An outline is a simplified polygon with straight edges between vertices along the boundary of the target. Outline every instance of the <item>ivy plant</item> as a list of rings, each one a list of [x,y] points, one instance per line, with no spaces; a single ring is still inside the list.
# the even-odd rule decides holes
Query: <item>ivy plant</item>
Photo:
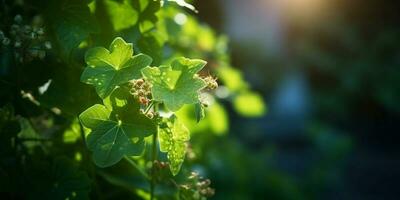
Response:
[[[203,174],[195,172],[196,155],[200,156],[209,149],[205,137],[197,136],[223,137],[228,131],[229,120],[221,100],[233,103],[235,108],[244,101],[243,94],[253,94],[259,105],[251,110],[260,111],[260,101],[238,71],[231,66],[225,37],[216,35],[211,28],[200,23],[194,16],[197,12],[196,8],[185,0],[40,0],[35,1],[4,1],[0,10],[0,191],[5,199],[101,199],[137,198],[148,199],[206,199],[214,195],[211,181]],[[249,116],[258,116],[261,112],[252,112]],[[249,111],[240,106],[239,113]],[[225,86],[218,88],[219,83]]]
[[[205,66],[206,62],[202,60],[196,59],[180,58],[173,60],[170,66],[151,67],[147,67],[142,70],[143,77],[152,84],[152,94],[155,101],[159,101],[164,103],[166,108],[172,111],[177,111],[185,104],[193,104],[199,102],[199,91],[207,86],[206,85],[205,81],[198,77],[196,73],[200,71]]]
[[[153,150],[155,154],[159,146],[159,151],[167,153],[170,171],[174,176],[178,174],[186,154],[187,143],[190,137],[189,131],[173,113],[170,117],[163,117],[159,111],[173,112],[177,111],[185,104],[200,104],[199,94],[201,90],[207,87],[207,77],[201,78],[198,73],[206,64],[204,60],[180,57],[173,60],[170,64],[156,67],[150,67],[152,59],[144,54],[133,55],[133,44],[125,42],[121,37],[114,39],[110,46],[110,51],[102,47],[96,47],[88,50],[85,56],[85,60],[87,65],[81,76],[83,82],[94,86],[98,95],[102,98],[105,105],[95,104],[80,114],[79,118],[83,126],[91,130],[86,139],[87,146],[93,153],[93,159],[95,164],[100,167],[108,167],[117,163],[125,156],[138,156],[145,150],[145,142],[144,138],[149,136],[153,137]],[[146,84],[150,85],[141,93],[148,93],[149,100],[142,102],[136,87]],[[126,85],[128,81],[132,81],[132,85]],[[158,159],[153,157],[153,163]],[[164,109],[159,107],[163,105]]]
[[[140,54],[133,56],[133,48],[132,44],[128,44],[121,38],[116,38],[111,44],[108,50],[102,47],[93,48],[88,51],[85,56],[85,60],[88,65],[83,72],[81,77],[81,81],[94,86],[98,95],[102,98],[109,96],[114,89],[119,85],[127,82],[130,80],[139,78],[141,75],[141,69],[149,65],[153,61],[150,57],[144,54]]]

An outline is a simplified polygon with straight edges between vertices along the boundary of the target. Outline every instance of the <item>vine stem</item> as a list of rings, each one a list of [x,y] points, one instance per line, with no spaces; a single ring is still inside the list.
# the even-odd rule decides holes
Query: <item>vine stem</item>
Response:
[[[145,116],[150,110],[152,106],[153,107],[155,103],[153,102],[155,101],[152,101],[149,106],[148,106],[144,112]]]
[[[156,183],[155,170],[155,163],[154,165],[156,158],[157,160],[157,140],[158,134],[156,131],[153,136],[152,151],[152,166],[151,173],[150,190],[150,200],[153,200],[154,198],[154,192]],[[156,113],[157,111],[158,113],[158,104],[155,104],[154,108]]]
[[[157,131],[153,136],[152,153],[152,165],[151,174],[150,191],[151,196],[150,200],[153,200],[154,196],[155,182],[155,164],[154,164],[157,157]]]

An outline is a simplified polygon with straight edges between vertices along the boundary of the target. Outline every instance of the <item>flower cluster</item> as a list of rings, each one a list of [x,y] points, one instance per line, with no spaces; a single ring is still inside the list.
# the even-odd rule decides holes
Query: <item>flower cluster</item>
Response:
[[[130,92],[138,101],[145,109],[141,109],[141,112],[147,116],[148,118],[153,119],[156,115],[157,114],[150,110],[151,105],[149,105],[151,97],[151,84],[150,84],[143,79],[135,79],[130,81],[130,85],[131,87]]]
[[[205,179],[195,172],[192,172],[190,176],[188,178],[189,181],[187,183],[180,185],[181,190],[181,194],[185,197],[197,200],[205,200],[210,197],[211,197],[215,194],[215,190],[214,189],[210,187],[211,182],[209,179]]]
[[[217,79],[211,76],[208,76],[202,79],[206,82],[207,85],[207,89],[213,90],[217,88],[218,88],[218,84],[216,80]]]
[[[143,79],[136,79],[129,82],[132,88],[131,87],[130,93],[136,98],[137,98],[140,104],[146,106],[148,105],[150,101],[149,97],[151,94],[151,85],[148,83]]]
[[[7,37],[5,33],[0,30],[0,40],[2,45],[7,46],[11,45],[15,50],[15,57],[17,61],[21,63],[25,61],[30,61],[35,58],[44,59],[46,56],[46,51],[52,48],[51,42],[47,41],[45,37],[45,31],[43,27],[43,19],[39,16],[35,16],[32,20],[30,25],[23,23],[23,19],[21,15],[17,15],[14,17],[14,21],[10,28],[9,33],[9,37]]]

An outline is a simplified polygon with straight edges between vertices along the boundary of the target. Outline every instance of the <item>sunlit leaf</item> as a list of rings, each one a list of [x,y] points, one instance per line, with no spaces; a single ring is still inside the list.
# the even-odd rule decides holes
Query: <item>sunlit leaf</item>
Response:
[[[133,52],[133,47],[131,43],[126,43],[123,39],[118,37],[110,44],[110,51],[102,47],[96,47],[89,50],[85,56],[85,60],[88,66],[85,69],[81,76],[81,81],[94,86],[98,94],[102,98],[108,97],[117,86],[127,82],[130,80],[141,77],[140,70],[150,64],[152,60],[149,56],[142,54],[132,56]]]
[[[179,122],[175,115],[172,115],[166,122],[160,126],[159,132],[160,152],[166,152],[170,165],[170,169],[173,175],[177,175],[184,160],[186,154],[187,142],[189,140],[190,136],[189,130],[185,127],[183,123]]]
[[[71,124],[69,128],[64,131],[63,138],[63,142],[66,143],[73,143],[77,141],[81,136],[81,128],[78,119],[75,119]]]
[[[139,15],[138,11],[134,9],[131,5],[129,0],[117,1],[111,0],[108,0],[104,1],[105,7],[106,5],[107,12],[110,17],[111,22],[114,28],[114,30],[119,31],[123,29],[129,28],[137,23],[139,16]]]
[[[137,1],[132,1],[133,7],[140,13],[138,22],[139,24],[139,29],[141,33],[144,33],[152,29],[155,25],[158,19],[156,14],[158,10],[160,10],[161,5],[161,1],[147,0],[135,0]]]
[[[198,77],[197,77],[196,73],[202,69],[206,63],[205,61],[196,59],[178,58],[171,63],[171,66],[151,67],[147,67],[142,70],[143,76],[153,85],[152,90],[153,99],[157,101],[161,101],[165,104],[166,108],[172,111],[176,111],[180,109],[184,104],[193,104],[199,101],[198,96],[199,90],[203,89],[206,85],[204,81]]]
[[[113,112],[103,105],[97,104],[89,108],[80,115],[79,117],[83,125],[92,130],[87,137],[87,143],[88,147],[93,153],[93,157],[94,161],[98,166],[103,167],[111,166],[121,160],[124,155],[131,156],[142,154],[141,153],[144,147],[144,137],[151,135],[157,131],[156,125],[149,119],[140,113],[139,112],[139,105],[132,102],[122,107],[113,107]]]

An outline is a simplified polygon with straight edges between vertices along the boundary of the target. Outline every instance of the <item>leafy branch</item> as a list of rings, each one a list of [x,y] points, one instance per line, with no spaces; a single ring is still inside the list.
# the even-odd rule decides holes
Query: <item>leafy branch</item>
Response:
[[[170,117],[162,117],[159,112],[159,104],[164,105],[164,111],[177,112],[184,104],[200,104],[199,92],[207,86],[209,78],[203,79],[197,73],[205,66],[206,62],[198,59],[176,58],[167,66],[149,67],[152,59],[148,55],[140,54],[133,56],[133,45],[125,42],[122,38],[117,38],[110,44],[110,50],[100,47],[96,47],[87,51],[85,58],[87,65],[81,77],[81,81],[94,86],[98,95],[103,99],[103,105],[99,104],[94,105],[79,115],[79,119],[85,127],[92,130],[86,138],[88,148],[92,151],[95,164],[100,167],[110,167],[124,158],[146,178],[150,181],[150,195],[153,200],[156,182],[156,163],[158,159],[158,151],[166,152],[169,162],[169,167],[173,176],[177,175],[185,158],[187,145],[190,135],[189,130],[178,119],[174,114]],[[145,173],[130,157],[142,154],[145,146],[144,138],[152,135],[151,160],[152,165],[150,174]],[[132,88],[126,87],[129,82]],[[160,147],[159,151],[158,142]]]

